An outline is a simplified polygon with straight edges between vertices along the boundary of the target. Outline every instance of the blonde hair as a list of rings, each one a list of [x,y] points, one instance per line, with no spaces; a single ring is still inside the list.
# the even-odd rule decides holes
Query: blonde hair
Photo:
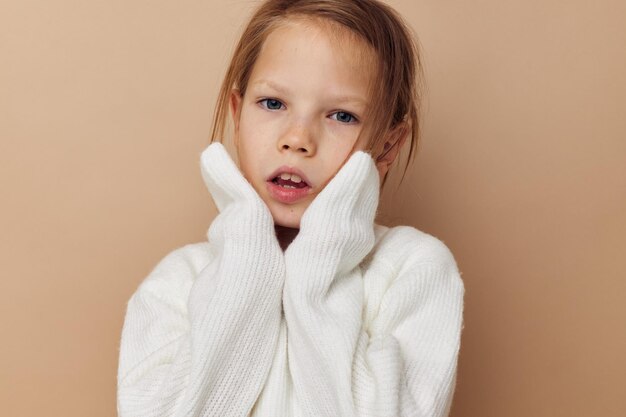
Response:
[[[387,132],[402,122],[408,122],[410,127],[409,153],[402,180],[417,149],[420,132],[419,117],[423,75],[417,38],[396,11],[377,0],[265,0],[252,15],[235,49],[220,90],[214,113],[211,142],[223,138],[229,112],[229,96],[233,88],[238,88],[243,97],[245,93],[250,75],[266,38],[276,25],[292,18],[311,18],[334,24],[340,28],[345,28],[362,40],[374,51],[379,64],[374,68],[376,82],[370,86],[371,103],[380,103],[369,107],[367,121],[360,135],[366,135],[369,150],[381,148]],[[387,178],[385,174],[383,187]]]

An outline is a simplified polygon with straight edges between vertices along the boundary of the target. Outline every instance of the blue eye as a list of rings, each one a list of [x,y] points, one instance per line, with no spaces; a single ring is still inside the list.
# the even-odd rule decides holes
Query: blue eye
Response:
[[[340,111],[333,114],[337,116],[335,120],[348,124],[352,122],[356,122],[358,121],[355,116],[349,113],[341,111]]]
[[[281,108],[282,104],[279,100],[269,98],[267,99],[263,99],[258,102],[261,103],[265,102],[267,104],[263,107],[265,107],[271,110],[278,110]]]

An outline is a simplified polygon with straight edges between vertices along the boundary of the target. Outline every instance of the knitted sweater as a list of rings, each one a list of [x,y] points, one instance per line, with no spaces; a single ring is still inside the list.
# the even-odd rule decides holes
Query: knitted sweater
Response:
[[[220,143],[212,143],[201,155],[201,173],[219,211],[209,228],[206,241],[183,246],[165,256],[138,287],[129,300],[121,336],[117,388],[118,416],[123,417],[437,417],[447,416],[454,392],[463,319],[464,286],[452,253],[439,239],[409,226],[388,228],[374,222],[378,201],[378,174],[370,154],[356,151],[304,212],[299,233],[284,253],[277,240],[271,213]]]

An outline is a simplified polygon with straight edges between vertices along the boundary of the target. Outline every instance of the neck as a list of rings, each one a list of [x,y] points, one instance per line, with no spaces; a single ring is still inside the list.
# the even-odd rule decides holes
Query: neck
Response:
[[[294,240],[300,230],[296,228],[284,227],[286,226],[275,225],[276,235],[282,250],[285,251],[289,245]]]

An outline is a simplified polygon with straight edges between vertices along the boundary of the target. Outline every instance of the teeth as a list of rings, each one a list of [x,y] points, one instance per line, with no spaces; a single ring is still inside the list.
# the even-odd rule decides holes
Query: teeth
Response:
[[[299,183],[303,180],[298,175],[294,174],[285,173],[281,173],[280,176],[280,178],[284,180],[288,180],[290,179],[295,183]]]

